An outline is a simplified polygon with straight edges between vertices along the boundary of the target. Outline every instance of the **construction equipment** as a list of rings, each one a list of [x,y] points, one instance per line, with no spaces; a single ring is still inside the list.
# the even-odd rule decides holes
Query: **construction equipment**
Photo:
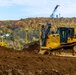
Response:
[[[0,40],[0,46],[9,47],[9,43],[8,45],[4,40],[4,37],[2,36]]]
[[[54,18],[54,15],[57,9],[60,5],[56,5],[56,6],[53,11],[50,17],[53,18]]]
[[[48,28],[47,26],[47,30],[44,25],[42,26],[41,31],[42,32],[41,36],[41,40],[40,51],[39,52],[40,54],[51,53],[56,55],[56,53],[57,53],[60,48],[67,48],[71,47],[72,49],[73,55],[76,54],[76,28],[72,28],[62,27],[57,28],[57,32],[55,34],[52,30],[51,32],[51,24],[47,24]],[[57,52],[55,52],[56,50]]]

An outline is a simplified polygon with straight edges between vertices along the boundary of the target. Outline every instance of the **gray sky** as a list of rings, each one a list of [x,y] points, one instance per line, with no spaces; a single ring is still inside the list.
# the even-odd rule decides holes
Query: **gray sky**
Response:
[[[76,17],[76,0],[0,0],[0,20],[14,20],[23,18],[34,17],[50,17],[50,16],[52,13],[56,5],[60,5],[60,6],[55,13],[55,15],[58,15],[60,12],[60,16],[63,17]]]

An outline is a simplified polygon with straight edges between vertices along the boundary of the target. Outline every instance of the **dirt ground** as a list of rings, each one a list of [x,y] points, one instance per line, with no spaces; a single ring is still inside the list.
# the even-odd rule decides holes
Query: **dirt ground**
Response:
[[[0,47],[0,75],[76,75],[76,58],[74,57],[64,57],[60,56],[62,57],[57,56],[45,55],[40,55],[36,53],[39,52],[35,49],[33,48],[36,46],[31,46],[31,48],[27,50],[25,49],[22,51],[16,51],[12,49],[8,49],[3,47]],[[32,51],[33,50],[35,51]]]

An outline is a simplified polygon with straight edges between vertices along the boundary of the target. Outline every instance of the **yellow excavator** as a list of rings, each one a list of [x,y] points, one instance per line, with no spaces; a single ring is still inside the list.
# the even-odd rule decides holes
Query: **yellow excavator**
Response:
[[[41,32],[40,45],[40,49],[39,54],[43,54],[48,53],[56,54],[60,48],[60,50],[64,48],[65,48],[66,51],[66,48],[72,48],[72,51],[74,55],[76,52],[76,28],[75,28],[61,27],[57,28],[57,30],[55,34],[52,30],[51,32],[51,24],[47,24],[47,29],[43,24],[41,28]],[[54,52],[57,51],[56,53]]]

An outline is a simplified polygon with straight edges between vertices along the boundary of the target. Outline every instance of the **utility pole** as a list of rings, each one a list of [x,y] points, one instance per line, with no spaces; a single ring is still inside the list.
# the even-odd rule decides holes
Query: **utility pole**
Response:
[[[27,45],[28,43],[28,28],[25,29],[26,33],[26,38],[25,41]]]
[[[39,52],[41,52],[41,47],[42,43],[41,38],[41,22],[39,25],[39,39],[40,47],[40,51]],[[39,53],[39,54],[40,54],[41,53]]]

